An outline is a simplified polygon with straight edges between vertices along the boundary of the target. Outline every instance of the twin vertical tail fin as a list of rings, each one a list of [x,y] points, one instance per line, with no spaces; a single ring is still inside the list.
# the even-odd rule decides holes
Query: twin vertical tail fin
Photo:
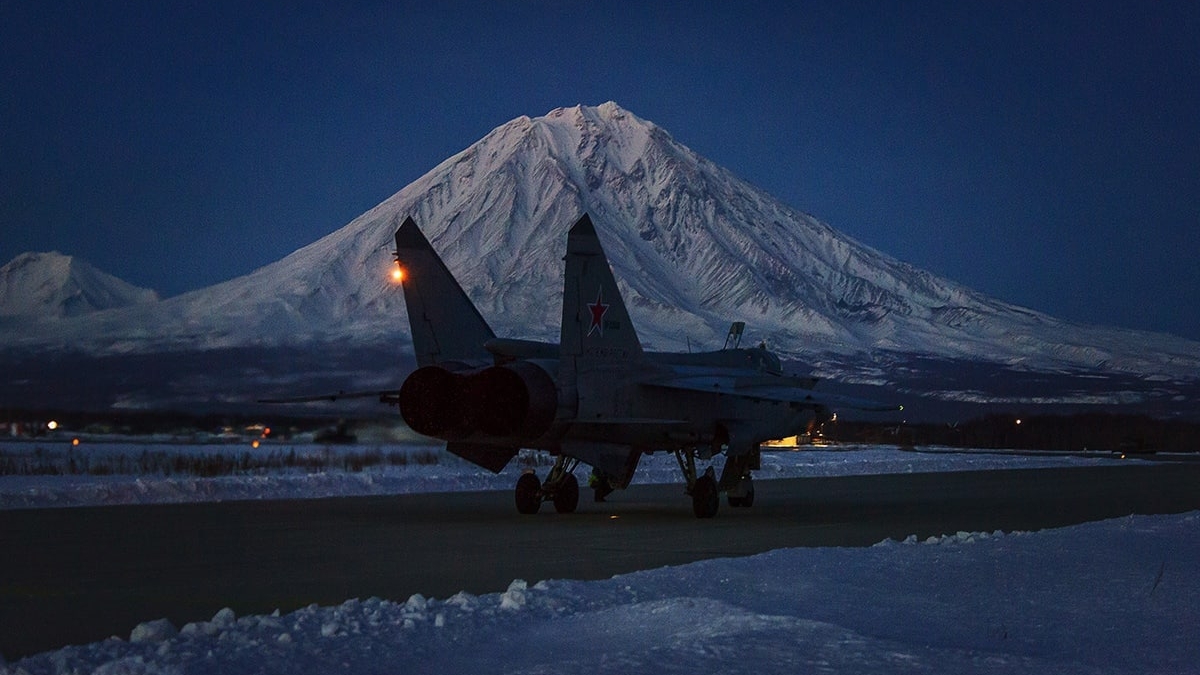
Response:
[[[484,346],[495,334],[410,216],[395,233],[396,256],[403,275],[402,285],[411,328],[415,355],[419,366],[460,362],[477,364],[492,359]],[[564,285],[560,349],[563,358],[581,357],[587,360],[641,360],[643,351],[603,249],[589,216],[584,214],[569,231]]]
[[[396,257],[403,275],[402,284],[417,363],[422,367],[435,364],[491,362],[491,356],[483,346],[496,336],[410,216],[395,233]]]
[[[569,231],[564,286],[560,344],[562,358],[573,357],[636,360],[642,356],[642,348],[614,278],[607,258],[589,216],[585,213]]]
[[[565,271],[558,380],[560,391],[559,412],[568,411],[577,422],[606,426],[608,435],[615,439],[628,432],[637,411],[637,375],[646,365],[642,348],[616,283],[607,258],[589,216],[584,214],[569,231]],[[605,475],[612,484],[621,487],[628,485],[641,452],[624,442],[578,442],[570,451]]]

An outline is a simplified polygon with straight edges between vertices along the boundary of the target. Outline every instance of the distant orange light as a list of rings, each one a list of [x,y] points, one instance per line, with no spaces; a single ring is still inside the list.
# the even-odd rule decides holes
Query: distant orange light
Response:
[[[393,281],[397,283],[403,282],[405,275],[403,269],[398,267],[392,271],[391,276]]]
[[[80,439],[75,437],[72,441],[72,446],[78,446],[80,443]]]
[[[268,427],[267,427],[263,429],[262,435],[264,438],[270,435],[272,430]]]
[[[251,446],[252,444],[252,448],[256,449],[260,446],[260,442],[256,439],[257,440],[252,441]]]

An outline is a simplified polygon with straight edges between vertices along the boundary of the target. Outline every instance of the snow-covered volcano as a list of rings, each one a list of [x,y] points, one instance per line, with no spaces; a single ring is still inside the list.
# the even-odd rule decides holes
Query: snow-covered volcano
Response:
[[[743,181],[674,140],[666,131],[610,102],[599,106],[557,109],[539,118],[521,117],[508,122],[337,231],[279,261],[240,278],[161,302],[60,321],[53,334],[13,334],[14,341],[108,352],[282,344],[407,342],[407,324],[401,292],[388,281],[393,231],[411,214],[499,334],[538,339],[557,339],[566,231],[584,211],[589,213],[608,252],[642,341],[654,349],[719,348],[730,321],[747,321],[749,337],[795,358],[854,357],[883,351],[1002,363],[1025,369],[1093,369],[1188,378],[1200,373],[1200,343],[1160,334],[1077,325],[992,299],[873,250]]]

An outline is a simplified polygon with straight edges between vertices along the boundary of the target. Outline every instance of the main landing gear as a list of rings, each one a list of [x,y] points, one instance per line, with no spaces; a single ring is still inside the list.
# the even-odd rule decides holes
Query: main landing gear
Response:
[[[750,470],[758,464],[754,455],[745,455],[728,458],[719,483],[716,479],[714,469],[710,466],[698,477],[693,451],[685,450],[675,450],[675,456],[686,481],[686,491],[692,498],[694,515],[700,519],[713,518],[719,510],[720,492],[726,492],[729,506],[735,508],[747,508],[752,506],[754,501],[754,489]]]
[[[695,461],[695,455],[690,449],[675,450],[675,456],[686,481],[686,493],[692,497],[694,515],[698,518],[711,518],[715,516],[719,508],[719,491],[714,471],[711,466],[706,469],[702,475],[698,476]]]
[[[516,484],[515,493],[515,501],[518,512],[522,514],[537,514],[543,501],[552,501],[557,513],[571,513],[576,510],[579,500],[579,483],[573,472],[579,464],[578,460],[560,455],[543,483],[532,470],[523,473]]]
[[[720,486],[727,494],[727,500],[730,507],[737,508],[747,508],[752,506],[754,502],[754,488],[750,469],[759,467],[759,457],[757,449],[753,453],[728,458],[721,477]]]

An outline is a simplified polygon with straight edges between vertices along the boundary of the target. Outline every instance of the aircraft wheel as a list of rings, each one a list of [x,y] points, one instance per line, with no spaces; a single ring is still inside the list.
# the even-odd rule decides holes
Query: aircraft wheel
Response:
[[[534,473],[525,473],[520,476],[515,489],[515,501],[518,512],[522,514],[536,514],[540,508],[541,500],[541,482]]]
[[[555,492],[553,500],[556,512],[561,513],[573,513],[576,509],[578,505],[580,492],[578,480],[573,473],[567,473],[562,480]]]
[[[715,516],[719,507],[719,491],[715,479],[706,475],[697,479],[695,483],[692,496],[694,513],[697,518],[711,518]]]

